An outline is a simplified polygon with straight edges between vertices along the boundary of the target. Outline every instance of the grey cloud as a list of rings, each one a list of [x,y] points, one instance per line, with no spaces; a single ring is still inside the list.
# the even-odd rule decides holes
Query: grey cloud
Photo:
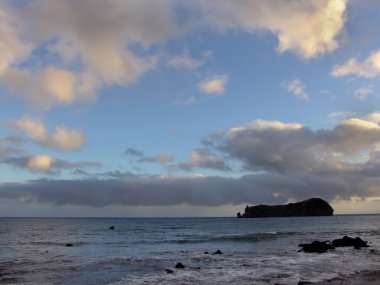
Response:
[[[341,168],[349,168],[354,167],[352,160],[363,153],[372,151],[380,142],[380,125],[363,118],[354,118],[342,122],[332,129],[312,130],[308,127],[297,124],[287,124],[280,122],[271,122],[259,120],[249,124],[233,128],[212,137],[215,147],[230,157],[243,163],[244,169],[251,171],[266,170],[264,171],[283,173],[328,171]]]
[[[18,168],[25,169],[34,172],[40,172],[48,174],[55,175],[60,174],[60,171],[64,170],[73,169],[82,168],[99,168],[102,166],[101,163],[94,161],[87,161],[71,162],[56,158],[48,156],[40,156],[27,156],[15,157],[11,156],[3,159],[1,163],[12,165]],[[41,158],[45,160],[41,162],[35,161],[36,158]]]
[[[25,155],[26,152],[21,148],[21,145],[25,143],[25,141],[22,137],[16,136],[7,136],[3,137],[0,137],[0,160],[6,159],[7,158],[11,156]]]
[[[59,205],[82,205],[100,207],[110,205],[143,206],[165,206],[183,204],[203,206],[211,206],[268,203],[283,203],[291,199],[299,200],[315,196],[331,201],[337,198],[348,199],[353,196],[362,198],[378,196],[380,189],[380,177],[366,174],[368,169],[365,164],[356,169],[344,170],[337,170],[327,173],[296,173],[284,175],[275,173],[252,174],[237,178],[217,177],[219,176],[207,177],[137,176],[137,175],[114,179],[51,180],[46,179],[30,181],[26,183],[6,183],[0,184],[0,198],[11,199],[22,199],[26,201],[47,202]],[[380,168],[380,163],[372,165],[373,171],[375,167],[379,174]]]
[[[138,149],[134,148],[127,148],[124,152],[125,155],[138,158],[138,162],[158,163],[163,164],[174,160],[174,156],[170,155],[162,154],[152,156],[148,156],[142,151]]]
[[[6,136],[4,137],[0,137],[0,144],[13,145],[21,145],[25,143],[26,142],[24,138],[20,136]]]
[[[171,155],[157,155],[153,156],[149,156],[143,157],[138,161],[142,162],[159,163],[166,163],[174,160],[174,157]]]
[[[142,151],[135,148],[128,148],[124,151],[124,155],[125,154],[129,156],[141,157],[144,156],[144,152],[142,152]]]

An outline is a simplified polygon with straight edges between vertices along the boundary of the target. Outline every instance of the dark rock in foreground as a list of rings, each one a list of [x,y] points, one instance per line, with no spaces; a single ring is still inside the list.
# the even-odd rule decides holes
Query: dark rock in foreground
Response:
[[[360,238],[359,237],[353,238],[346,236],[345,236],[341,239],[336,239],[332,241],[332,245],[335,247],[349,247],[351,246],[355,248],[355,249],[359,249],[362,247],[368,247],[368,242],[364,241]]]
[[[186,267],[181,263],[177,263],[175,266],[175,268],[179,269],[183,269]]]
[[[114,226],[109,227],[110,230],[114,230],[115,229]]]
[[[224,253],[218,249],[218,250],[213,253],[213,255],[217,255],[222,254]]]
[[[172,274],[175,272],[173,270],[169,269],[165,269],[165,272],[168,274]]]
[[[323,241],[324,242],[318,241],[314,241],[310,244],[301,244],[298,246],[303,248],[299,251],[302,251],[310,253],[323,253],[329,251],[327,250],[332,250],[336,248],[329,242]]]
[[[353,238],[346,236],[344,236],[344,237],[340,239],[336,239],[331,242],[329,241],[313,241],[312,243],[308,244],[300,244],[301,250],[299,250],[299,252],[301,251],[311,253],[323,253],[336,248],[337,247],[354,247],[355,249],[359,249],[362,247],[368,247],[368,242],[364,241],[360,238],[359,237]]]
[[[66,245],[64,246],[68,247],[72,247],[74,245],[70,243],[66,243]]]
[[[247,206],[243,215],[239,212],[236,217],[249,218],[274,217],[289,217],[312,216],[329,216],[333,215],[334,210],[327,202],[319,198],[313,198],[297,203],[292,203],[285,205],[269,205]]]

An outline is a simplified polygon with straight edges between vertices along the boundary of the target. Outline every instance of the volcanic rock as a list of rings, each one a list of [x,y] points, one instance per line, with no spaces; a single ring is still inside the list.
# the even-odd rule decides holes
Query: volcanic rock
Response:
[[[290,203],[286,205],[268,205],[246,206],[244,214],[240,215],[243,218],[250,218],[273,217],[288,217],[311,216],[329,216],[333,215],[334,210],[327,202],[319,198],[313,198],[297,203]]]

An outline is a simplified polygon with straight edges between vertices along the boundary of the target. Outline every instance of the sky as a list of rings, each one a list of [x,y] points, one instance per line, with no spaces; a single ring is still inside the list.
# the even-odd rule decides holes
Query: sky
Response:
[[[215,1],[137,0],[3,0],[0,6],[0,216],[164,217],[169,216],[233,216],[248,204],[281,204],[319,197],[331,203],[337,214],[378,213],[380,208],[380,96],[379,92],[380,62],[380,5],[378,1],[320,0]]]

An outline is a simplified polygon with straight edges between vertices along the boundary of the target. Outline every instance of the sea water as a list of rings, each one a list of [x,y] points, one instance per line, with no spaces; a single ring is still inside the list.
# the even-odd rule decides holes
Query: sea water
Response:
[[[365,270],[380,270],[380,215],[338,215],[329,217],[301,217],[248,219],[226,218],[159,218],[145,219],[119,218],[115,219],[75,218],[0,218],[0,284],[10,284],[276,284],[296,284],[300,281],[317,282],[347,275]],[[370,247],[357,250],[351,248],[340,248],[323,254],[299,252],[298,244],[311,242],[315,240],[332,240],[344,236],[358,236],[369,242]],[[174,269],[178,261],[184,265],[186,269]],[[175,272],[169,275],[164,269],[170,269]],[[219,249],[223,254],[212,254]],[[66,243],[72,243],[73,247],[67,247]],[[114,226],[115,230],[110,230],[109,226]]]

